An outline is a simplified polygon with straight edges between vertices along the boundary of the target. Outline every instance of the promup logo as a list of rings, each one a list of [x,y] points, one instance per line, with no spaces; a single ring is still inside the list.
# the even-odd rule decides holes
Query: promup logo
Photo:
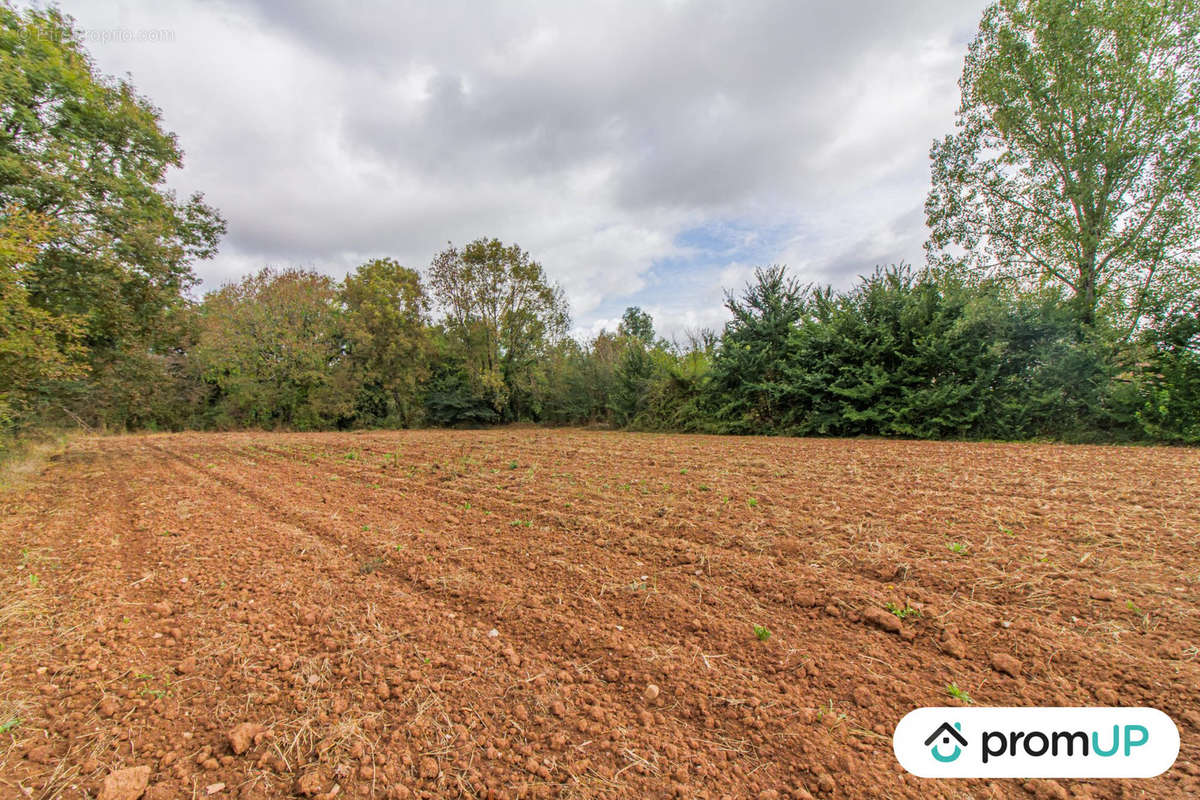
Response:
[[[954,761],[960,756],[963,747],[967,746],[967,741],[960,732],[962,727],[960,721],[953,724],[943,722],[924,742],[925,746],[931,746],[931,754],[933,758],[942,763],[949,763]],[[939,752],[938,745],[933,743],[940,738],[941,744],[948,745],[953,738],[956,742],[952,754],[944,755]]]
[[[1179,753],[1179,733],[1174,723],[1163,712],[1150,708],[921,708],[907,714],[896,727],[892,748],[905,770],[922,777],[1055,778],[1121,778],[1154,777],[1170,767]]]

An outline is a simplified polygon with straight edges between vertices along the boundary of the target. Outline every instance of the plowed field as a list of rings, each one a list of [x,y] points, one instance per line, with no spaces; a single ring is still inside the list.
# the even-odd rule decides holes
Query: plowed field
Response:
[[[1200,451],[1158,448],[730,438],[508,429],[489,431],[338,434],[185,434],[76,439],[35,478],[0,495],[0,797],[94,798],[120,769],[151,798],[387,797],[739,798],[1182,797],[1200,795]],[[912,707],[972,702],[981,705],[1151,705],[1178,723],[1183,747],[1175,767],[1160,778],[1138,781],[930,781],[904,774],[891,752],[892,727]]]

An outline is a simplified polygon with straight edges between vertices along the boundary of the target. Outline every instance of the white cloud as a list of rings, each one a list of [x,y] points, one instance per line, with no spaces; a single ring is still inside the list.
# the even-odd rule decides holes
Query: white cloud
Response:
[[[739,288],[755,265],[786,261],[806,279],[843,284],[878,261],[920,260],[924,229],[919,210],[927,185],[929,143],[951,128],[961,59],[983,3],[942,0],[917,4],[864,0],[835,4],[813,2],[572,4],[532,0],[500,4],[366,1],[333,9],[319,2],[132,0],[74,6],[64,6],[84,29],[170,30],[169,42],[94,41],[89,46],[101,71],[132,76],[134,84],[157,104],[187,153],[185,170],[170,179],[182,192],[201,188],[229,220],[229,234],[217,259],[197,267],[206,289],[266,264],[310,266],[338,275],[369,257],[388,255],[420,268],[450,239],[458,244],[485,234],[520,243],[567,289],[580,331],[607,323],[629,303],[651,309],[665,333],[722,322],[721,288]],[[737,222],[742,236],[714,251],[679,244],[680,233]]]

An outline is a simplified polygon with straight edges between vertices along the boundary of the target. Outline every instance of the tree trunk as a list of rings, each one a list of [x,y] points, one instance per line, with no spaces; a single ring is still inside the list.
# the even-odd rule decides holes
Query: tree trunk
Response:
[[[1080,282],[1076,294],[1076,300],[1078,304],[1078,319],[1084,327],[1091,328],[1095,322],[1096,300],[1096,253],[1093,248],[1089,247],[1085,249],[1080,267]]]

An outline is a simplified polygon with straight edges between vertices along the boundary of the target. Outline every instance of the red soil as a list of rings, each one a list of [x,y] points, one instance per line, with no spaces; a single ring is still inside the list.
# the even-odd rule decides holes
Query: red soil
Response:
[[[0,746],[0,797],[94,798],[115,770],[149,767],[109,781],[149,782],[144,797],[653,797],[1176,797],[1200,794],[1200,450],[696,437],[532,430],[480,432],[170,435],[77,439],[27,485],[0,493]],[[907,776],[894,761],[889,734],[900,717],[918,705],[953,705],[951,683],[982,705],[1151,705],[1173,716],[1183,737],[1179,761],[1165,776],[1145,781],[930,781]]]

